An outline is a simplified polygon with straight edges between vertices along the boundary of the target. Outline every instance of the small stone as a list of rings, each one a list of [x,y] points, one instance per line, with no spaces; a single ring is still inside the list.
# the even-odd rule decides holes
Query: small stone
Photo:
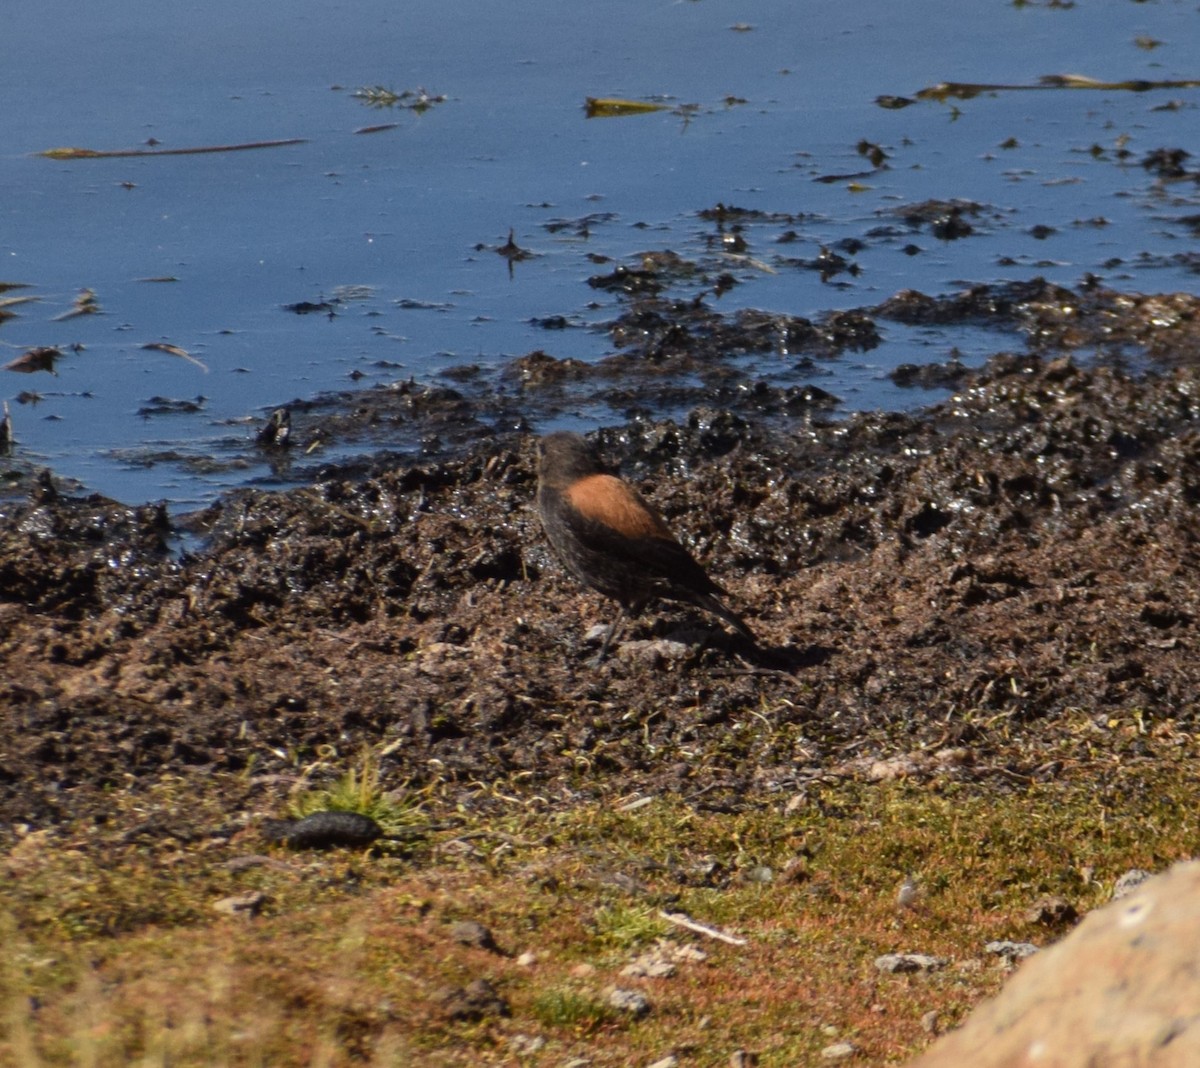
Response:
[[[973,755],[969,749],[958,747],[940,749],[933,754],[933,759],[936,765],[943,768],[966,766],[973,763]]]
[[[431,642],[421,647],[419,652],[423,669],[428,669],[440,665],[448,660],[461,659],[464,654],[462,649],[452,643],[444,642]]]
[[[234,875],[241,871],[249,871],[254,868],[269,868],[275,871],[301,871],[295,864],[290,864],[285,860],[278,860],[274,857],[267,857],[260,853],[242,853],[241,857],[231,857],[221,865],[226,871],[232,871]]]
[[[515,960],[516,964],[522,967],[531,967],[537,963],[537,954],[532,951],[527,950],[518,955]]]
[[[1063,924],[1072,923],[1078,918],[1078,914],[1074,907],[1062,897],[1058,895],[1047,895],[1036,902],[1025,914],[1026,923],[1048,926],[1057,926]]]
[[[512,1036],[509,1042],[509,1047],[512,1053],[519,1058],[524,1058],[533,1056],[540,1052],[546,1045],[546,1039],[541,1036],[534,1036],[521,1033]]]
[[[1111,899],[1116,900],[1131,893],[1147,880],[1152,877],[1152,873],[1143,869],[1130,869],[1121,875],[1116,881],[1113,888]]]
[[[665,953],[673,960],[679,962],[700,963],[708,960],[708,954],[694,943],[677,944],[664,940],[660,945]]]
[[[622,643],[617,650],[619,658],[632,660],[653,667],[659,663],[686,659],[692,652],[691,647],[681,642],[664,639],[656,640],[635,640]]]
[[[476,979],[465,987],[453,988],[443,991],[439,999],[448,1020],[456,1021],[477,1022],[489,1017],[507,1017],[511,1015],[511,1008],[487,979]]]
[[[939,1026],[940,1020],[938,1012],[934,1009],[925,1013],[921,1018],[921,1027],[927,1034],[936,1035],[939,1033]]]
[[[784,810],[784,814],[789,816],[793,815],[809,805],[809,798],[807,793],[802,792],[792,796],[785,805]]]
[[[810,878],[809,862],[806,857],[798,856],[789,858],[784,864],[781,874],[782,881],[788,884],[800,884]]]
[[[866,769],[866,778],[872,782],[886,782],[914,776],[920,772],[921,768],[913,758],[905,756],[899,756],[891,758],[872,761]]]
[[[248,892],[223,898],[213,903],[213,909],[218,912],[233,916],[251,917],[257,915],[267,900],[266,895],[259,891],[248,891]]]
[[[639,1018],[649,1014],[651,1007],[649,1000],[639,991],[616,987],[610,987],[606,992],[607,1002],[612,1008]]]
[[[920,896],[920,886],[915,876],[909,875],[903,881],[897,891],[896,902],[898,907],[906,909],[915,907]]]
[[[874,966],[881,972],[892,974],[899,974],[935,971],[945,967],[949,961],[945,958],[922,954],[885,954],[875,959]]]
[[[1001,957],[1010,964],[1039,952],[1039,947],[1029,942],[993,941],[985,945],[984,951],[989,954]]]
[[[629,977],[667,978],[674,975],[676,968],[675,963],[667,958],[658,950],[651,950],[636,958],[621,970],[621,975]]]
[[[647,1066],[647,1068],[677,1068],[679,1061],[677,1057],[673,1054],[669,1054]]]
[[[317,812],[297,820],[268,820],[264,822],[263,833],[268,840],[281,842],[294,849],[326,849],[340,847],[362,847],[370,844],[382,835],[382,829],[374,819],[361,813],[332,810]]]
[[[845,1060],[855,1056],[858,1052],[858,1048],[853,1042],[847,1041],[842,1041],[826,1047],[821,1051],[822,1058],[830,1061]]]
[[[475,921],[458,921],[453,924],[450,930],[451,937],[460,944],[483,949],[502,956],[502,952],[496,943],[491,930],[482,924]]]
[[[222,865],[226,870],[235,874],[258,867],[272,866],[275,862],[269,856],[255,854],[232,857]]]

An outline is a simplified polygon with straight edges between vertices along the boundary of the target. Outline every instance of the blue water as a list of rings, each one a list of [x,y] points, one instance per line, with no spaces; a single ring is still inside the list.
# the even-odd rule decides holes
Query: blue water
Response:
[[[874,100],[949,80],[1029,84],[1045,73],[1175,81],[1200,76],[1200,14],[1192,0],[1015,6],[1006,0],[866,0],[843,5],[771,0],[614,0],[598,6],[531,0],[498,3],[265,0],[179,5],[123,0],[85,6],[60,0],[7,0],[0,37],[0,86],[6,106],[0,168],[0,281],[28,283],[18,318],[0,324],[0,362],[38,345],[71,346],[53,375],[0,372],[0,395],[12,408],[20,462],[45,464],[111,497],[194,505],[244,480],[270,478],[264,463],[202,471],[187,463],[147,461],[155,450],[195,457],[240,455],[267,409],[294,399],[435,374],[463,362],[491,368],[539,347],[557,356],[597,360],[612,350],[604,332],[581,328],[613,317],[618,301],[585,283],[593,275],[655,248],[701,257],[715,229],[695,213],[718,202],[799,215],[796,243],[775,246],[779,226],[748,228],[749,256],[769,267],[775,255],[814,257],[821,247],[891,225],[894,207],[931,198],[974,200],[987,208],[974,237],[942,243],[927,232],[871,239],[854,258],[862,273],[825,282],[812,270],[735,268],[742,282],[717,304],[806,316],[875,303],[906,287],[941,294],[967,284],[1042,275],[1071,286],[1091,271],[1115,287],[1150,292],[1196,289],[1197,277],[1169,260],[1196,244],[1178,218],[1200,211],[1194,182],[1160,188],[1137,161],[1156,147],[1195,148],[1200,89],[1004,93],[885,111]],[[843,398],[844,410],[913,406],[937,397],[896,388],[885,375],[895,364],[945,359],[955,347],[969,363],[1013,342],[976,330],[920,331],[886,323],[880,348],[822,366],[819,385]],[[133,149],[152,139],[169,148],[304,137],[298,146],[214,155],[55,161],[35,155],[54,146]],[[586,96],[648,97],[697,108],[614,119],[586,119]],[[446,96],[424,113],[367,107],[351,92],[374,85]],[[282,305],[330,298],[349,286],[366,287],[333,318],[285,313]],[[890,167],[852,182],[814,179],[870,169],[855,148],[862,139],[884,147]],[[203,399],[199,413],[139,417],[151,398]],[[84,287],[94,291],[103,314],[55,322]],[[535,257],[510,266],[495,252],[510,230]],[[184,347],[209,369],[140,346],[158,340]],[[547,224],[606,212],[585,237]],[[550,333],[530,321],[563,314],[582,327]],[[367,135],[356,129],[390,121],[397,128]],[[1057,231],[1042,241],[1027,232],[1040,223]],[[22,390],[41,394],[38,404],[16,403]]]

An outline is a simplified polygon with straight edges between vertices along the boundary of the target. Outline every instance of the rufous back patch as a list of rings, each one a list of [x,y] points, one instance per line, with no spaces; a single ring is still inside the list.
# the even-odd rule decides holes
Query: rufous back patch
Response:
[[[651,537],[674,540],[673,536],[665,524],[627,484],[612,475],[598,474],[580,479],[565,491],[564,496],[570,505],[588,519],[603,524],[615,532],[630,538]]]

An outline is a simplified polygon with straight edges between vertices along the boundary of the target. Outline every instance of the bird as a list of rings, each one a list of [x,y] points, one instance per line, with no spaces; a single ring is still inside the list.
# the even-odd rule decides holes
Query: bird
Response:
[[[582,435],[562,430],[543,436],[538,443],[537,510],[550,545],[567,571],[581,583],[618,602],[619,611],[604,638],[595,662],[600,664],[625,617],[635,618],[653,599],[689,603],[721,618],[757,649],[757,639],[745,622],[721,600],[728,595],[677,539],[655,507],[605,466],[594,449]]]

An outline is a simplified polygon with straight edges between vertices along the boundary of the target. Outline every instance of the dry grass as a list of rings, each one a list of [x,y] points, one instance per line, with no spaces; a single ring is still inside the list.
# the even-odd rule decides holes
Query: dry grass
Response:
[[[899,1063],[930,1041],[921,1018],[932,1010],[949,1027],[1002,982],[1003,974],[982,952],[992,938],[1051,941],[1058,933],[1031,928],[1022,916],[1038,896],[1061,893],[1082,912],[1106,901],[1114,879],[1129,867],[1159,868],[1191,851],[1198,809],[1183,747],[1166,740],[1138,761],[1008,791],[940,780],[869,785],[847,780],[813,786],[803,798],[764,797],[746,813],[711,813],[664,796],[631,811],[596,803],[554,812],[506,787],[508,813],[427,812],[436,828],[408,852],[289,853],[274,847],[264,863],[227,864],[262,847],[250,839],[95,850],[84,829],[30,834],[10,852],[1,933],[6,946],[0,977],[0,1063],[19,1065],[560,1065],[577,1056],[595,1065],[647,1064],[672,1052],[686,1065],[725,1066],[736,1049],[754,1050],[763,1066],[811,1063],[835,1040],[855,1042],[861,1064]],[[442,993],[487,978],[509,1004],[512,1015],[465,1023],[446,1018]],[[669,979],[621,976],[630,959],[661,938],[698,944],[708,959],[681,963]],[[881,976],[872,961],[892,950],[944,955],[951,964],[928,976]],[[744,937],[743,946],[691,935],[660,918],[665,908]],[[467,918],[492,929],[503,955],[454,941],[450,927]],[[644,992],[653,1010],[638,1020],[610,1006],[606,991],[614,984]],[[252,889],[266,896],[256,917],[219,916],[213,902]],[[911,908],[897,905],[897,889],[912,874],[921,889]]]

